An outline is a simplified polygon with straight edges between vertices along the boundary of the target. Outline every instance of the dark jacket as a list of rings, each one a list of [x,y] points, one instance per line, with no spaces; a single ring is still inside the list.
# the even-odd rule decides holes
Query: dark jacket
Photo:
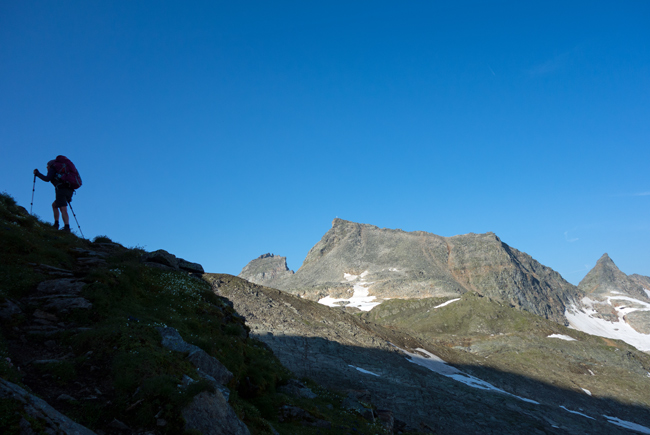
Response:
[[[56,187],[60,186],[63,182],[58,178],[56,176],[56,172],[52,166],[50,166],[47,175],[45,176],[38,172],[36,174],[40,179],[46,182],[50,182]]]

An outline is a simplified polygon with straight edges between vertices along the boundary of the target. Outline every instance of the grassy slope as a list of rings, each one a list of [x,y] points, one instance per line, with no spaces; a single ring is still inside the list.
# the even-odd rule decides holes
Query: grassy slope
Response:
[[[568,328],[527,312],[473,293],[466,293],[460,300],[439,308],[434,308],[446,300],[438,298],[415,300],[392,300],[385,302],[365,315],[368,320],[400,330],[435,344],[445,346],[451,351],[447,357],[452,363],[488,367],[507,373],[513,373],[575,391],[589,390],[594,397],[611,398],[620,402],[650,407],[650,397],[647,393],[650,389],[650,356],[621,341],[605,339]],[[576,341],[568,341],[547,337],[553,333],[572,337]]]
[[[103,237],[96,239],[94,243],[55,231],[17,206],[11,196],[0,194],[0,304],[9,298],[23,306],[23,313],[1,323],[0,344],[0,376],[32,390],[68,416],[92,429],[112,433],[109,423],[115,418],[138,430],[172,434],[183,433],[184,423],[180,411],[195,395],[211,387],[205,382],[197,382],[186,388],[179,388],[184,375],[199,380],[196,370],[185,359],[183,354],[166,350],[161,345],[156,326],[165,325],[176,328],[185,340],[200,347],[223,363],[235,375],[230,384],[232,406],[254,434],[271,434],[269,422],[282,434],[349,433],[373,434],[383,432],[380,428],[341,408],[342,397],[312,384],[320,396],[313,400],[299,399],[278,393],[276,388],[292,376],[265,345],[249,338],[243,319],[221,298],[213,294],[208,284],[184,273],[163,271],[146,267],[138,261],[142,250],[124,248]],[[33,292],[38,283],[52,278],[38,271],[36,263],[71,270],[86,283],[81,295],[93,303],[91,311],[76,310],[57,319],[65,328],[52,335],[24,334],[26,325],[33,320],[34,308],[20,302]],[[277,421],[278,408],[286,404],[300,406],[319,418],[332,422],[332,430]],[[19,433],[18,422],[22,414],[16,403],[4,398],[0,403],[0,433]],[[110,247],[106,264],[87,271],[77,265],[75,248],[93,249]],[[63,352],[68,354],[58,362],[34,366],[29,360],[59,357]],[[92,400],[79,399],[81,387],[91,391],[101,390],[102,394]],[[61,393],[68,393],[79,400],[64,402],[53,399]],[[166,426],[157,425],[160,419],[165,419]]]

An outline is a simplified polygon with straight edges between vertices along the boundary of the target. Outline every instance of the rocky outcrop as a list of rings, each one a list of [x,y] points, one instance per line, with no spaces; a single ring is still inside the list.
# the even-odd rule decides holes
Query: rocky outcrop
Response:
[[[188,343],[184,341],[176,329],[169,327],[156,327],[162,337],[162,345],[171,350],[188,353],[187,358],[197,369],[200,375],[212,383],[215,388],[221,391],[227,401],[228,400],[230,392],[226,386],[233,377],[233,374],[215,358],[210,356],[203,350],[197,346]]]
[[[192,274],[200,274],[204,273],[204,269],[200,264],[187,261],[181,258],[178,258],[174,255],[164,250],[159,250],[143,254],[141,258],[141,261],[148,266],[168,270],[182,270]]]
[[[216,388],[213,393],[203,392],[195,396],[192,401],[182,412],[183,417],[186,423],[186,430],[197,430],[206,435],[250,435],[249,431],[245,424],[240,420],[228,402],[230,392],[225,385],[233,379],[233,374],[215,358],[209,355],[197,346],[185,342],[176,329],[169,327],[157,327],[162,337],[162,345],[171,350],[188,353],[187,358],[196,368],[200,376],[209,381]]]
[[[60,279],[50,280],[39,283],[34,296],[24,299],[24,302],[31,306],[35,306],[46,312],[50,312],[54,315],[66,314],[73,310],[79,309],[88,310],[92,307],[92,303],[80,295],[85,283],[73,278],[62,278]],[[46,323],[43,327],[49,327],[51,323]]]
[[[176,329],[168,327],[156,327],[162,338],[162,345],[169,349],[179,352],[187,352],[187,358],[196,368],[200,376],[209,381],[215,388],[214,393],[205,391],[193,397],[192,402],[182,411],[186,430],[198,430],[204,435],[251,435],[247,427],[237,416],[232,408],[228,403],[230,392],[225,386],[233,377],[232,373],[217,360],[199,347],[188,343],[183,339]]]
[[[637,274],[633,274],[628,276],[631,280],[641,286],[649,297],[650,297],[650,277]]]
[[[617,294],[623,294],[627,296],[650,302],[650,295],[644,291],[645,278],[650,281],[649,277],[643,277],[639,275],[635,275],[628,277],[625,273],[621,272],[606,252],[597,262],[593,269],[588,273],[578,285],[578,289],[588,296],[599,298],[609,295]],[[648,282],[646,289],[650,290],[650,282]]]
[[[13,401],[19,405],[20,409],[19,414],[21,415],[19,424],[20,434],[49,433],[71,435],[94,435],[95,433],[87,428],[71,420],[48,404],[47,402],[28,392],[19,386],[4,379],[0,378],[0,398]]]
[[[576,288],[561,277],[558,273],[536,261],[532,257],[505,244],[494,233],[461,235],[452,237],[443,237],[421,231],[407,232],[335,219],[331,228],[309,252],[301,267],[295,274],[273,275],[270,267],[272,258],[259,258],[248,264],[240,276],[252,281],[317,300],[326,296],[339,297],[353,294],[354,277],[362,275],[370,296],[375,296],[378,301],[387,298],[415,298],[456,296],[471,290],[561,323],[565,322],[564,315],[565,305],[576,296]]]
[[[295,273],[287,267],[286,257],[276,256],[268,252],[253,260],[246,265],[238,276],[251,282],[261,285],[269,285],[277,281],[289,277]]]
[[[214,393],[203,392],[195,396],[190,404],[182,411],[182,415],[186,423],[185,429],[199,431],[202,435],[250,435],[250,432],[244,423],[239,420],[234,411],[220,393],[217,391]]]

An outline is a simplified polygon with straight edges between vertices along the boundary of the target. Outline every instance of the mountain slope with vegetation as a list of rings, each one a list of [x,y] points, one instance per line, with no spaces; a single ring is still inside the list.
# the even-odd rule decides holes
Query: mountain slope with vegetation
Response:
[[[471,361],[470,355],[477,358],[482,367],[487,367],[506,373],[516,374],[565,389],[594,397],[609,398],[622,403],[637,405],[650,409],[650,356],[621,341],[591,335],[565,327],[554,322],[474,293],[467,293],[457,300],[446,301],[438,298],[415,300],[390,300],[364,314],[363,318],[438,345],[457,350],[456,361]],[[488,377],[491,382],[499,382]]]
[[[246,317],[252,335],[270,346],[281,361],[296,374],[312,377],[327,386],[364,390],[379,407],[391,409],[395,417],[411,427],[426,428],[434,433],[518,434],[522,433],[603,434],[626,433],[604,416],[611,416],[640,425],[650,419],[650,404],[648,400],[650,357],[625,343],[586,335],[540,317],[473,293],[442,307],[448,300],[444,298],[387,301],[365,314],[334,308],[279,290],[257,285],[240,278],[222,274],[205,274],[216,293],[232,300],[236,309]]]
[[[137,248],[128,249],[102,236],[92,242],[56,230],[29,214],[7,194],[1,194],[0,207],[0,432],[4,434],[42,433],[155,434],[272,434],[359,433],[374,434],[386,431],[379,422],[374,424],[343,406],[345,397],[312,383],[307,386],[294,379],[266,345],[250,337],[247,325],[228,300],[213,293],[209,284],[198,277],[195,264],[180,260],[170,266],[154,257],[174,258],[161,251],[152,256]]]

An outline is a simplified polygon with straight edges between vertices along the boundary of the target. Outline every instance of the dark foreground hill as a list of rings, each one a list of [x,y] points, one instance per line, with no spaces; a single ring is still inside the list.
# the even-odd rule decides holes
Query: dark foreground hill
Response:
[[[295,379],[267,346],[249,335],[249,327],[227,299],[214,294],[209,284],[201,279],[202,266],[176,258],[165,252],[146,253],[140,249],[128,249],[102,236],[92,242],[54,230],[28,213],[4,193],[0,197],[0,433],[7,434],[278,434],[389,433],[392,423],[390,413],[380,420],[367,402],[370,419],[350,410],[360,406],[358,400],[309,382],[307,386]]]

